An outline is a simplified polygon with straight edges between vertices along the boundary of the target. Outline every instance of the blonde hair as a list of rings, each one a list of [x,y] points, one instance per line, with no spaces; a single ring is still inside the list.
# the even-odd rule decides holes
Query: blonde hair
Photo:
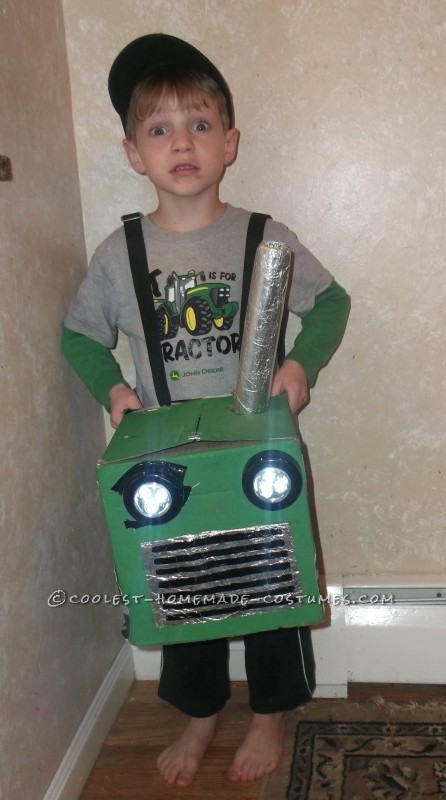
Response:
[[[208,107],[210,99],[217,103],[224,131],[229,129],[229,115],[224,96],[215,81],[209,76],[203,73],[173,67],[169,69],[163,69],[153,73],[138,84],[133,91],[128,110],[125,131],[128,139],[134,142],[137,124],[142,122],[166,103],[172,100],[176,102],[181,110],[189,110],[193,108]]]

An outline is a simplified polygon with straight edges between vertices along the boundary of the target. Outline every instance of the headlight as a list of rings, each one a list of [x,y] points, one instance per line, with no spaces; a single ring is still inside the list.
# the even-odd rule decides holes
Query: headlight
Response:
[[[133,501],[136,509],[142,516],[152,519],[159,517],[167,513],[172,505],[172,496],[168,488],[159,482],[151,481],[153,482],[144,483],[139,486],[134,493]]]
[[[278,510],[288,507],[295,501],[302,491],[303,482],[301,473],[297,463],[290,455],[275,450],[262,452],[250,459],[245,468],[242,481],[243,489],[246,496],[253,504],[263,509]]]
[[[136,465],[126,472],[112,488],[121,494],[126,508],[136,521],[125,521],[126,527],[136,527],[166,523],[177,515],[186,501],[190,493],[190,487],[186,487],[183,482],[186,468],[180,465],[162,461],[158,462],[147,462]]]
[[[253,488],[256,495],[259,499],[273,503],[282,502],[288,495],[291,488],[291,481],[289,475],[283,470],[279,468],[269,466],[258,471],[253,481]]]

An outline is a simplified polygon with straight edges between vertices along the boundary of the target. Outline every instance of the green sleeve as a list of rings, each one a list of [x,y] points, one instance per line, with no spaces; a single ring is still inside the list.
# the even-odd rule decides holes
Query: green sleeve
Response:
[[[109,348],[82,334],[76,332],[68,328],[63,323],[62,328],[62,352],[73,368],[92,394],[106,409],[110,412],[109,393],[111,388],[118,384],[128,385],[124,379],[120,368]]]
[[[340,343],[344,333],[350,309],[350,297],[340,285],[333,281],[328,288],[316,296],[314,308],[302,317],[302,327],[287,358],[297,361],[306,371],[309,385],[313,387],[319,370],[325,365]]]

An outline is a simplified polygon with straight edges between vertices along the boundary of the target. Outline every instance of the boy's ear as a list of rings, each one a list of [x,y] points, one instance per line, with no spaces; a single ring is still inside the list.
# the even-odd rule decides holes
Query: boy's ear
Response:
[[[140,158],[138,151],[134,143],[126,137],[123,141],[123,146],[130,165],[138,174],[145,175],[145,169]]]
[[[231,128],[226,132],[225,137],[225,166],[230,166],[234,162],[237,155],[237,151],[239,139],[239,131],[235,128]]]

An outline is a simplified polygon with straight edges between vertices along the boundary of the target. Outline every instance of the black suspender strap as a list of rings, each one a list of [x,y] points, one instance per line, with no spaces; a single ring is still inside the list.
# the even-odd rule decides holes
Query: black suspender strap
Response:
[[[269,215],[254,212],[251,215],[248,225],[245,252],[240,314],[240,339],[243,335],[244,325],[253,269],[256,251],[263,238],[264,228]]]
[[[121,218],[124,226],[130,265],[144,332],[156,395],[160,406],[171,406],[171,399],[166,377],[156,313],[154,305],[146,251],[141,222],[142,214],[138,212],[133,214],[125,215]]]
[[[248,224],[246,244],[242,290],[242,294],[240,316],[240,339],[242,339],[247,306],[250,288],[252,272],[257,248],[263,239],[265,223],[271,216],[255,212],[252,213]],[[282,326],[278,342],[277,357],[280,366],[283,362],[285,357],[285,350],[284,331]]]

